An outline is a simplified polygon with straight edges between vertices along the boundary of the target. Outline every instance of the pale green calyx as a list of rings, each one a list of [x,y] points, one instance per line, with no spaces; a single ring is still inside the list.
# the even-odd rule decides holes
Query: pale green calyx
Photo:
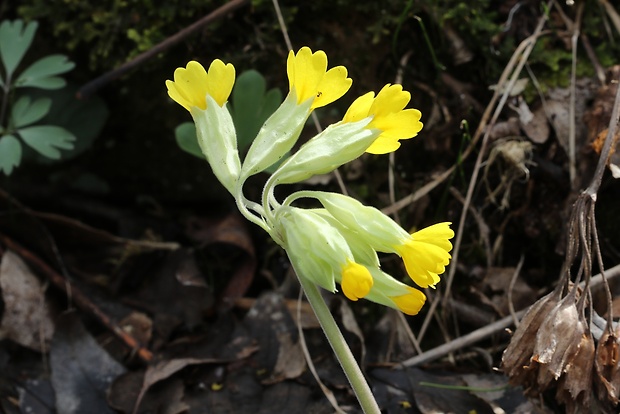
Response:
[[[367,239],[374,249],[378,251],[391,253],[395,252],[395,247],[411,236],[399,225],[379,210],[373,207],[364,205],[358,201],[350,197],[335,193],[325,192],[312,192],[308,191],[303,193],[305,197],[312,197],[318,199],[328,212],[337,220],[345,226],[351,229],[355,229],[358,234]]]
[[[212,169],[214,174],[230,193],[234,193],[241,169],[240,159],[238,154],[235,127],[225,103],[221,108],[211,96],[206,95],[207,108],[203,110],[197,107],[192,107],[190,111],[196,126],[196,132],[199,145]]]
[[[380,134],[380,130],[366,129],[367,125],[371,122],[371,118],[366,118],[360,121],[351,123],[343,122],[328,126],[326,129],[306,143],[280,166],[272,178],[274,185],[299,182],[307,179],[314,175],[327,173],[361,156]]]
[[[298,105],[295,91],[291,91],[281,105],[264,124],[249,149],[244,161],[241,173],[241,180],[265,170],[278,161],[295,145],[306,122],[311,112],[312,98]]]
[[[281,235],[283,245],[295,267],[296,271],[301,272],[302,276],[310,279],[323,288],[332,292],[336,291],[335,283],[341,279],[341,270],[348,260],[353,260],[353,255],[344,237],[322,217],[311,210],[289,207],[280,207],[275,218],[276,229]]]

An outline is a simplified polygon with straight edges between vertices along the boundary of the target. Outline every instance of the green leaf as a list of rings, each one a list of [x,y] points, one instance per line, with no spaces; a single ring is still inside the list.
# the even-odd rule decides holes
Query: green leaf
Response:
[[[21,87],[28,87],[49,90],[62,89],[67,83],[63,78],[59,77],[46,77],[48,78],[33,79],[29,80],[26,84],[15,85],[16,88]]]
[[[175,128],[175,135],[177,143],[181,149],[197,157],[204,159],[205,157],[201,150],[197,139],[196,130],[195,126],[193,122],[186,122],[181,124]]]
[[[49,112],[52,102],[50,98],[40,98],[32,102],[30,96],[24,95],[17,100],[13,105],[11,114],[14,128],[20,128],[34,123],[42,119]]]
[[[27,92],[33,99],[42,98],[52,99],[51,111],[39,122],[43,124],[56,125],[64,128],[76,137],[73,149],[62,153],[63,160],[76,157],[92,147],[93,143],[100,133],[108,117],[108,110],[103,100],[96,96],[93,96],[87,100],[80,100],[75,97],[79,86],[69,85],[64,88],[52,91],[44,90],[33,90]]]
[[[242,150],[250,146],[264,122],[278,107],[282,101],[282,95],[279,89],[272,89],[266,93],[266,83],[264,77],[258,72],[254,70],[250,70],[243,73],[237,78],[232,94],[232,102],[230,110],[237,134],[238,144],[239,149]]]
[[[4,20],[0,25],[0,57],[4,65],[6,78],[9,79],[14,71],[21,61],[26,52],[29,48],[36,32],[38,25],[36,21],[30,22],[24,28],[24,23],[22,20],[8,21]]]
[[[74,148],[73,141],[75,141],[75,136],[64,128],[57,126],[45,125],[33,126],[24,128],[17,131],[20,136],[29,146],[42,155],[54,159],[59,159],[61,155],[60,149],[70,150]]]
[[[7,176],[11,174],[14,168],[20,165],[22,154],[22,149],[21,144],[15,136],[11,135],[6,135],[0,138],[0,168]]]
[[[15,87],[37,87],[45,89],[56,89],[61,88],[65,85],[65,81],[55,75],[64,73],[74,68],[75,64],[69,60],[65,55],[55,54],[43,58],[35,62],[20,74],[15,83]]]

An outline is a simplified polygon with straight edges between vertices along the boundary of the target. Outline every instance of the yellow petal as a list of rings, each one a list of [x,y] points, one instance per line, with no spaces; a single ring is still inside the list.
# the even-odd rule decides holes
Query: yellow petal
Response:
[[[414,240],[422,242],[431,243],[436,245],[449,252],[452,248],[452,245],[449,240],[454,237],[454,231],[450,228],[451,222],[442,222],[427,227],[413,233],[412,236]]]
[[[416,109],[407,109],[396,113],[392,113],[382,117],[376,117],[369,126],[369,128],[376,128],[383,131],[381,135],[382,137],[398,139],[408,139],[417,135],[424,125],[420,122],[421,115],[420,111]]]
[[[322,51],[312,52],[310,48],[304,46],[295,54],[291,51],[288,56],[287,61],[287,72],[289,80],[289,86],[291,91],[295,91],[298,105],[309,99],[313,99],[311,109],[327,105],[341,97],[350,87],[352,82],[350,78],[346,78],[348,73],[345,67],[339,66],[326,71],[328,62],[326,54]]]
[[[409,293],[404,295],[396,296],[390,298],[403,313],[410,315],[415,315],[419,313],[424,304],[426,300],[426,296],[420,291],[416,289],[408,287]]]
[[[314,53],[307,47],[302,47],[294,57],[288,60],[287,65],[287,71],[292,78],[288,78],[291,89],[294,87],[297,95],[297,105],[305,101],[316,96],[319,83],[325,74],[327,67],[327,55],[322,51],[318,51]]]
[[[386,84],[377,95],[370,110],[370,113],[374,114],[376,118],[382,117],[392,113],[395,113],[403,110],[410,100],[410,93],[402,90],[402,85],[396,84],[394,85]]]
[[[206,109],[207,74],[203,66],[199,63],[195,61],[190,61],[185,68],[177,68],[174,73],[174,82],[168,81],[166,83],[171,98],[188,110],[192,107],[196,106],[203,110]]]
[[[348,261],[346,265],[343,267],[341,285],[343,292],[348,299],[355,301],[366,296],[370,291],[373,285],[373,278],[369,271],[366,267],[352,261]]]
[[[176,84],[172,81],[166,79],[166,85],[168,93],[171,99],[183,106],[186,110],[190,111],[190,105],[186,98],[178,89]]]
[[[221,60],[217,59],[211,63],[208,72],[208,78],[207,93],[217,102],[220,107],[227,101],[232,91],[235,79],[235,67],[231,64],[224,64]]]
[[[321,80],[318,86],[315,100],[312,105],[312,109],[324,106],[335,101],[344,95],[348,91],[352,84],[352,80],[347,77],[347,69],[343,66],[338,66],[327,71]]]
[[[287,61],[287,74],[289,81],[289,90],[293,89],[294,82],[296,78],[295,77],[295,58],[296,60],[295,54],[291,49],[288,54]]]
[[[408,240],[403,241],[403,245],[395,247],[396,251],[400,254],[403,259],[407,272],[412,280],[421,287],[433,287],[440,279],[438,275],[443,273],[451,258],[449,251],[453,248],[449,240],[455,235],[449,227],[449,223],[440,223],[414,233]]]
[[[206,110],[206,94],[211,95],[217,103],[221,106],[225,103],[231,93],[235,78],[235,68],[230,64],[225,65],[221,60],[216,60],[212,62],[208,74],[202,65],[195,61],[190,61],[185,68],[177,68],[174,73],[174,81],[166,80],[166,86],[170,97],[189,111],[193,107],[197,107],[202,110]]]
[[[400,142],[396,139],[384,138],[379,136],[370,146],[366,151],[368,153],[380,155],[381,154],[386,154],[397,150],[401,146]]]
[[[343,122],[353,123],[361,120],[367,117],[371,106],[374,100],[374,92],[371,91],[357,98],[350,106],[343,118]]]

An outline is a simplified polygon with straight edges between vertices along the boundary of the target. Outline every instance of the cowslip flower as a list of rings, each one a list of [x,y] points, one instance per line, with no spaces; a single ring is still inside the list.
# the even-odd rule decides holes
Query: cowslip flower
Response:
[[[355,122],[369,117],[373,119],[365,128],[382,131],[365,152],[376,154],[385,154],[394,151],[400,147],[399,139],[408,139],[416,136],[423,127],[420,111],[416,109],[404,109],[409,102],[411,97],[410,93],[403,90],[401,85],[386,84],[375,97],[373,92],[369,92],[354,101],[343,118],[343,122]]]
[[[443,273],[451,258],[450,251],[453,247],[449,240],[455,235],[448,222],[439,223],[410,234],[390,218],[374,207],[366,206],[353,198],[339,194],[325,192],[305,191],[299,192],[299,196],[316,198],[333,217],[345,226],[355,232],[377,251],[381,252],[398,254],[403,260],[407,273],[414,282],[422,288],[433,287],[440,281],[439,275]],[[288,202],[292,201],[296,196],[292,195]]]
[[[284,162],[272,179],[273,185],[298,182],[306,179],[313,175],[331,172],[340,166],[357,158],[365,152],[376,154],[382,154],[394,151],[400,147],[399,140],[415,137],[424,125],[420,122],[421,114],[417,109],[404,109],[410,100],[410,93],[403,90],[401,85],[392,85],[388,84],[375,96],[374,92],[369,92],[355,100],[348,109],[341,122],[329,126],[322,132],[307,142],[294,154]]]
[[[370,241],[354,229],[349,228],[339,221],[325,209],[314,209],[315,214],[319,215],[343,236],[353,255],[355,262],[366,267],[372,276],[372,286],[365,296],[358,295],[357,297],[366,299],[399,310],[408,315],[417,315],[427,299],[424,293],[397,280],[390,275],[380,270],[380,265],[376,250],[372,246],[372,238]],[[367,276],[363,275],[352,279],[357,279],[354,283],[364,284]],[[291,197],[303,196],[305,197],[315,193],[302,191]],[[342,286],[344,295],[353,300],[345,289],[345,280],[343,276]]]
[[[350,300],[356,301],[362,298],[399,310],[409,315],[416,315],[425,303],[426,297],[421,291],[398,281],[381,270],[376,252],[368,241],[353,230],[344,226],[325,209],[303,209],[284,205],[277,212],[275,231],[279,234],[280,243],[287,253],[297,273],[308,278],[318,285],[331,292],[336,292],[338,283],[344,295]]]
[[[224,105],[231,93],[235,79],[235,70],[233,64],[224,64],[221,60],[217,59],[211,63],[208,73],[201,64],[195,61],[190,61],[185,68],[177,68],[174,73],[174,81],[166,80],[166,86],[170,97],[186,109],[191,112],[193,107],[203,110],[207,109],[206,95],[211,96],[221,108]]]
[[[242,164],[239,159],[235,128],[226,105],[235,82],[235,68],[216,59],[206,71],[197,61],[175,71],[173,80],[166,83],[170,97],[190,112],[195,121],[199,144],[216,176],[234,197],[241,212],[246,218],[266,230],[285,250],[298,276],[334,293],[339,287],[347,298],[354,301],[364,298],[399,310],[410,315],[416,315],[427,300],[424,293],[397,280],[381,270],[377,252],[394,253],[402,257],[408,274],[417,285],[423,288],[435,286],[450,260],[450,239],[454,235],[448,223],[441,223],[410,234],[378,210],[343,195],[312,191],[300,191],[291,195],[281,204],[274,198],[275,185],[301,181],[313,175],[328,172],[366,152],[378,154],[394,151],[400,146],[399,140],[411,138],[421,130],[420,111],[405,108],[411,96],[398,85],[386,85],[376,96],[372,91],[354,100],[341,121],[328,127],[305,144],[275,171],[265,185],[261,204],[247,199],[242,192],[246,178],[269,167],[290,151],[312,111],[341,97],[352,86],[345,67],[337,66],[328,70],[326,53],[303,47],[296,53],[290,52],[286,63],[290,90],[284,102],[265,123],[254,140]],[[304,197],[316,198],[324,207],[317,209],[304,209],[292,206],[291,202]]]
[[[290,91],[282,104],[264,124],[250,148],[244,161],[241,174],[243,179],[266,169],[282,158],[295,144],[309,116],[314,109],[331,103],[338,99],[346,93],[352,84],[352,80],[347,77],[347,69],[343,66],[338,66],[327,70],[327,55],[322,51],[313,52],[307,47],[302,47],[296,54],[290,51],[287,60],[287,69]]]
[[[287,206],[278,209],[275,224],[275,229],[279,234],[282,246],[287,253],[295,269],[300,275],[304,275],[320,286],[332,293],[336,291],[336,283],[341,284],[343,292],[349,299],[356,300],[367,295],[373,284],[373,279],[368,269],[355,261],[354,256],[348,244],[342,234],[319,214],[311,210]]]
[[[195,123],[198,142],[202,152],[211,166],[214,174],[230,193],[234,192],[241,169],[241,165],[237,147],[237,141],[235,129],[230,113],[226,107],[226,103],[231,93],[235,79],[235,67],[231,64],[225,64],[217,58],[211,64],[207,73],[201,64],[195,61],[190,61],[185,68],[177,68],[174,73],[174,81],[166,80],[166,86],[170,97],[190,112]]]

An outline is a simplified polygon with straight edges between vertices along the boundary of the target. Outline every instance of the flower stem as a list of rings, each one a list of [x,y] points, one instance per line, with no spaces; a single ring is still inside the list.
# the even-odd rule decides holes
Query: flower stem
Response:
[[[380,414],[380,410],[375,400],[371,390],[364,376],[323,298],[318,287],[313,283],[296,272],[301,285],[309,302],[310,303],[329,342],[355,394],[365,414]]]

